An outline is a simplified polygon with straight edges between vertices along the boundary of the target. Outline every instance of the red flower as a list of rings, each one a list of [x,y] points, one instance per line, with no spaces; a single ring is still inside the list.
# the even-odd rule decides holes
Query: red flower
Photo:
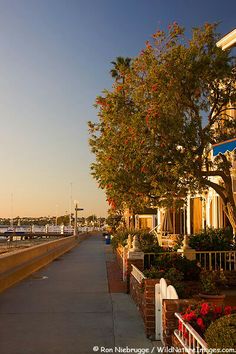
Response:
[[[199,326],[201,330],[204,330],[205,328],[205,324],[204,326],[203,319],[200,317],[199,317],[196,322],[198,326]]]
[[[194,311],[191,312],[187,314],[186,315],[186,320],[189,322],[196,319],[196,315]]]
[[[148,49],[152,48],[152,47],[149,41],[146,41],[145,44],[146,44],[146,48],[150,48]]]
[[[214,312],[217,314],[221,314],[222,312],[222,306],[215,306]]]
[[[181,322],[182,321],[179,321],[178,330],[182,332],[183,328],[183,326]]]
[[[203,303],[201,307],[200,313],[204,316],[205,315],[209,312],[210,308],[209,304],[207,303]]]
[[[156,84],[154,84],[151,89],[153,92],[156,92],[158,87],[158,85]]]
[[[185,321],[189,322],[192,327],[201,335],[203,335],[209,325],[217,319],[225,315],[228,315],[236,312],[236,307],[226,306],[220,305],[222,306],[217,306],[212,304],[206,303],[201,303],[203,304],[199,304],[191,306],[186,309],[185,313],[182,313],[182,317]],[[181,331],[181,326],[179,326],[179,330],[184,334],[184,329],[183,327]]]
[[[116,91],[118,92],[122,90],[123,86],[121,85],[120,85],[116,87]]]
[[[225,306],[224,311],[225,315],[230,315],[232,311],[232,310],[231,306]]]
[[[107,104],[106,100],[104,100],[106,99],[102,97],[98,97],[96,100],[96,104],[103,106],[106,106]]]
[[[143,173],[147,172],[147,168],[144,166],[141,167],[141,172]]]
[[[181,322],[180,320],[179,323],[178,330],[183,333],[184,338],[188,338],[188,334],[186,330],[186,329]]]

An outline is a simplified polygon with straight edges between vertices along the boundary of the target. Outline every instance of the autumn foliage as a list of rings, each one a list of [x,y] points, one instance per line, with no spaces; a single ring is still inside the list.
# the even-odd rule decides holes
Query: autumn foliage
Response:
[[[156,206],[164,203],[169,204],[174,200],[181,204],[189,191],[194,193],[212,187],[221,197],[232,225],[236,225],[236,209],[232,191],[232,181],[230,175],[232,160],[229,156],[223,155],[212,161],[210,153],[211,144],[235,137],[236,120],[225,111],[226,104],[236,101],[235,71],[232,70],[235,65],[235,60],[228,51],[224,51],[215,45],[220,36],[216,33],[216,25],[207,24],[200,28],[193,29],[191,38],[187,38],[183,29],[175,22],[166,31],[156,31],[137,57],[127,60],[119,57],[111,71],[114,78],[112,89],[103,91],[102,95],[97,97],[95,105],[98,111],[98,123],[89,122],[90,145],[96,159],[91,167],[92,174],[106,192],[109,204],[113,208],[121,209],[127,206],[134,210],[147,206]],[[220,182],[216,183],[209,179],[209,176],[220,176]]]

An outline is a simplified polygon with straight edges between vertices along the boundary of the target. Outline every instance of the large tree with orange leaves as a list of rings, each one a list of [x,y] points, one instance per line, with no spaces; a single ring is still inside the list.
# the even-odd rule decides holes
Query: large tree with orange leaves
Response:
[[[174,200],[183,200],[187,193],[199,191],[212,187],[222,198],[226,213],[235,231],[236,228],[236,209],[232,186],[232,154],[221,154],[213,161],[210,154],[211,144],[235,137],[236,127],[235,118],[229,114],[233,109],[226,111],[226,105],[236,101],[235,66],[235,59],[230,55],[230,51],[223,51],[215,45],[219,37],[216,33],[216,25],[207,24],[201,28],[193,28],[191,40],[185,37],[183,28],[174,23],[166,32],[160,31],[156,32],[141,53],[126,66],[122,66],[117,74],[120,80],[115,80],[112,90],[105,90],[101,96],[97,97],[96,103],[99,119],[98,123],[89,123],[91,137],[90,146],[97,160],[92,164],[92,174],[106,192],[108,200],[112,208],[121,208],[127,206],[133,209],[163,203],[169,203]],[[220,177],[217,182],[210,177]]]

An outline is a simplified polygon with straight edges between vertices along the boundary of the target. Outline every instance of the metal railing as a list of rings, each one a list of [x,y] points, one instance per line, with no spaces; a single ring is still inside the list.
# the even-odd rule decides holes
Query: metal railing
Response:
[[[175,316],[178,318],[179,322],[179,329],[176,329],[174,332],[175,337],[177,338],[183,347],[185,351],[185,352],[193,354],[198,353],[203,354],[201,353],[206,353],[208,352],[208,348],[207,344],[203,339],[195,330],[190,324],[185,322],[182,317],[180,313],[175,313]]]
[[[197,261],[200,263],[201,267],[207,270],[213,271],[217,270],[232,271],[236,271],[236,251],[232,250],[234,251],[195,251]]]
[[[141,285],[142,283],[142,282],[145,278],[146,280],[146,278],[142,272],[136,267],[132,264],[131,267],[132,265],[132,270],[131,274]]]

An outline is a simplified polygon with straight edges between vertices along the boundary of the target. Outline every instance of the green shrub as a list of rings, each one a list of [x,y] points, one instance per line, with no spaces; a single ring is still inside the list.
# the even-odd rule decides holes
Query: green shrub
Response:
[[[159,246],[158,241],[155,235],[149,233],[149,231],[145,230],[139,230],[132,234],[134,235],[134,234],[138,235],[139,240],[141,248],[141,250],[145,253],[153,252],[156,253],[163,252],[163,251],[162,247]]]
[[[175,268],[172,268],[168,269],[165,273],[165,278],[169,280],[171,283],[171,284],[175,286],[175,283],[181,282],[184,278],[184,274],[180,271]]]
[[[171,285],[174,286],[175,289],[180,299],[181,298],[186,298],[185,294],[185,285],[183,284],[184,274],[180,271],[175,268],[169,268],[165,273],[164,279],[165,277],[165,279],[170,281]]]
[[[113,235],[112,239],[111,240],[111,244],[114,250],[115,249],[116,249],[120,243],[123,247],[124,246],[127,244],[128,235],[132,232],[131,231],[126,229],[127,230],[124,230],[120,231]]]
[[[192,297],[195,292],[195,288],[190,287],[187,285],[188,281],[198,281],[201,269],[197,265],[197,261],[191,261],[179,254],[172,252],[174,253],[167,253],[159,254],[155,259],[155,265],[144,271],[144,275],[148,278],[155,278],[159,279],[163,277],[164,278],[170,281],[170,282],[175,288],[180,299],[181,298],[188,298]],[[186,281],[185,283],[182,281]]]
[[[114,249],[116,249],[118,246],[120,244],[124,246],[127,244],[128,235],[130,234],[132,237],[137,234],[140,243],[141,249],[143,252],[147,253],[152,252],[156,253],[163,252],[163,249],[159,246],[157,238],[152,234],[148,233],[150,232],[146,230],[133,230],[125,229],[114,234],[111,242]]]
[[[230,228],[222,229],[215,229],[209,228],[205,230],[207,231],[203,231],[200,233],[192,235],[189,238],[189,246],[194,249],[198,251],[210,251],[225,250],[229,250],[233,248],[233,234]]]
[[[171,268],[167,270],[159,270],[154,267],[149,268],[151,269],[145,270],[144,269],[143,273],[147,278],[154,279],[159,279],[164,278],[170,282],[175,288],[178,295],[181,299],[185,298],[190,298],[194,293],[195,292],[190,290],[193,290],[187,286],[186,287],[186,283],[183,283],[184,275],[183,273],[174,268]]]
[[[193,261],[189,260],[185,257],[182,257],[182,255],[177,253],[165,253],[158,255],[155,260],[155,267],[160,270],[164,269],[166,271],[170,269],[170,268],[174,268],[180,272],[183,273],[184,279],[184,280],[188,281],[189,280],[199,280],[200,271],[201,271],[200,267],[198,267],[197,262],[198,261]]]
[[[143,271],[143,275],[144,274],[146,278],[155,279],[159,279],[165,277],[165,271],[163,270],[158,270],[158,269],[154,267],[150,267],[150,269],[147,269]]]
[[[233,315],[228,315],[218,319],[210,325],[205,333],[205,339],[208,345],[208,347],[213,349],[215,348],[219,349],[232,348],[236,350],[236,314],[231,314]]]
[[[156,279],[164,278],[170,281],[173,286],[174,284],[174,283],[182,281],[184,277],[183,273],[174,268],[171,268],[167,270],[158,270],[158,269],[154,267],[150,267],[152,268],[143,271],[143,273],[147,278],[151,278]]]

